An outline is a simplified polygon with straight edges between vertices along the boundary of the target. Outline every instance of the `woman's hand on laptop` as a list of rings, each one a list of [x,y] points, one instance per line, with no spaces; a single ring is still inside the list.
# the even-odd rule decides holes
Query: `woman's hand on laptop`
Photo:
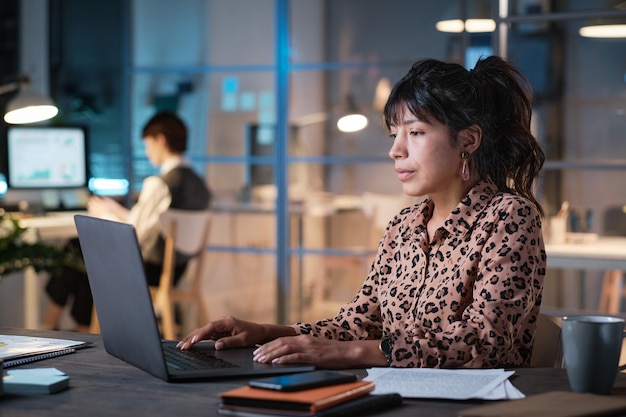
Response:
[[[255,350],[253,360],[261,363],[284,364],[311,364],[321,368],[332,369],[341,369],[380,366],[387,366],[387,359],[379,350],[380,340],[356,340],[344,341],[328,339],[304,334],[293,337],[281,337],[260,346]]]
[[[289,326],[280,325],[260,324],[241,320],[231,316],[227,316],[215,321],[210,322],[204,326],[196,329],[179,341],[177,347],[182,350],[190,349],[195,344],[203,340],[214,340],[216,350],[240,347],[249,347],[275,339],[282,336],[296,336],[295,330]]]

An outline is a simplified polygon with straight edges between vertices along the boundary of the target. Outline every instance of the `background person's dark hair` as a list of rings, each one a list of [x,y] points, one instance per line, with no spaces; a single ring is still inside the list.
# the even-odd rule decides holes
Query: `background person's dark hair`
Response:
[[[532,110],[532,89],[526,77],[518,70],[502,58],[493,56],[479,59],[473,70],[466,70],[462,65],[430,59],[421,60],[415,63],[410,70],[393,88],[384,110],[384,118],[387,128],[399,123],[403,104],[417,117],[426,121],[433,118],[448,126],[452,141],[455,146],[458,132],[475,124],[482,128],[482,140],[480,146],[470,157],[470,166],[482,179],[493,182],[501,190],[511,192],[529,199],[543,215],[542,209],[533,192],[534,183],[545,160],[544,152],[530,130]]]
[[[187,128],[183,121],[174,113],[167,111],[163,111],[154,115],[144,126],[142,133],[142,137],[155,136],[159,134],[163,134],[166,140],[169,150],[176,153],[184,153],[187,148],[187,137],[188,133]]]

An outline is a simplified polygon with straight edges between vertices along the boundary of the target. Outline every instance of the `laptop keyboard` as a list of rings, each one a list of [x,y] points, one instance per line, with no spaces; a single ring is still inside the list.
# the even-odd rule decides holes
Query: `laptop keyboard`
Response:
[[[207,354],[206,352],[190,350],[182,351],[174,346],[168,345],[163,347],[166,361],[168,365],[174,368],[182,370],[209,369],[238,368],[239,366],[235,364]]]

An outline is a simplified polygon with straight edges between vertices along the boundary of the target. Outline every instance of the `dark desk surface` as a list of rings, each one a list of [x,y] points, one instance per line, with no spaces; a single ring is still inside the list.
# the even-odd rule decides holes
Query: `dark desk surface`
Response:
[[[0,398],[0,416],[47,416],[126,416],[208,416],[217,415],[218,393],[245,384],[246,379],[235,379],[213,382],[168,383],[158,379],[106,353],[99,335],[90,335],[68,332],[42,331],[0,328],[0,334],[17,334],[89,341],[95,346],[72,354],[24,365],[16,369],[43,367],[55,367],[70,375],[70,388],[57,394],[22,396],[6,394]],[[536,368],[532,369],[518,369],[510,381],[527,396],[552,390],[569,390],[566,372],[559,369]],[[477,401],[405,400],[405,405],[376,415],[385,416],[457,416],[462,409],[484,403]],[[626,395],[626,374],[619,374],[613,392]],[[365,370],[358,370],[362,375],[366,375]]]

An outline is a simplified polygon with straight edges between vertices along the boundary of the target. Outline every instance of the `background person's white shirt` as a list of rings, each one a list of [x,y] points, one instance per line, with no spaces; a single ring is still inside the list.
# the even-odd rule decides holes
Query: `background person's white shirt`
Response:
[[[144,179],[140,194],[136,203],[130,210],[128,222],[134,225],[140,246],[150,237],[160,233],[159,216],[170,208],[171,200],[171,195],[168,187],[161,177],[157,176],[151,176]],[[189,165],[188,160],[181,156],[175,156],[167,159],[161,166],[160,174],[164,175],[176,167]]]

